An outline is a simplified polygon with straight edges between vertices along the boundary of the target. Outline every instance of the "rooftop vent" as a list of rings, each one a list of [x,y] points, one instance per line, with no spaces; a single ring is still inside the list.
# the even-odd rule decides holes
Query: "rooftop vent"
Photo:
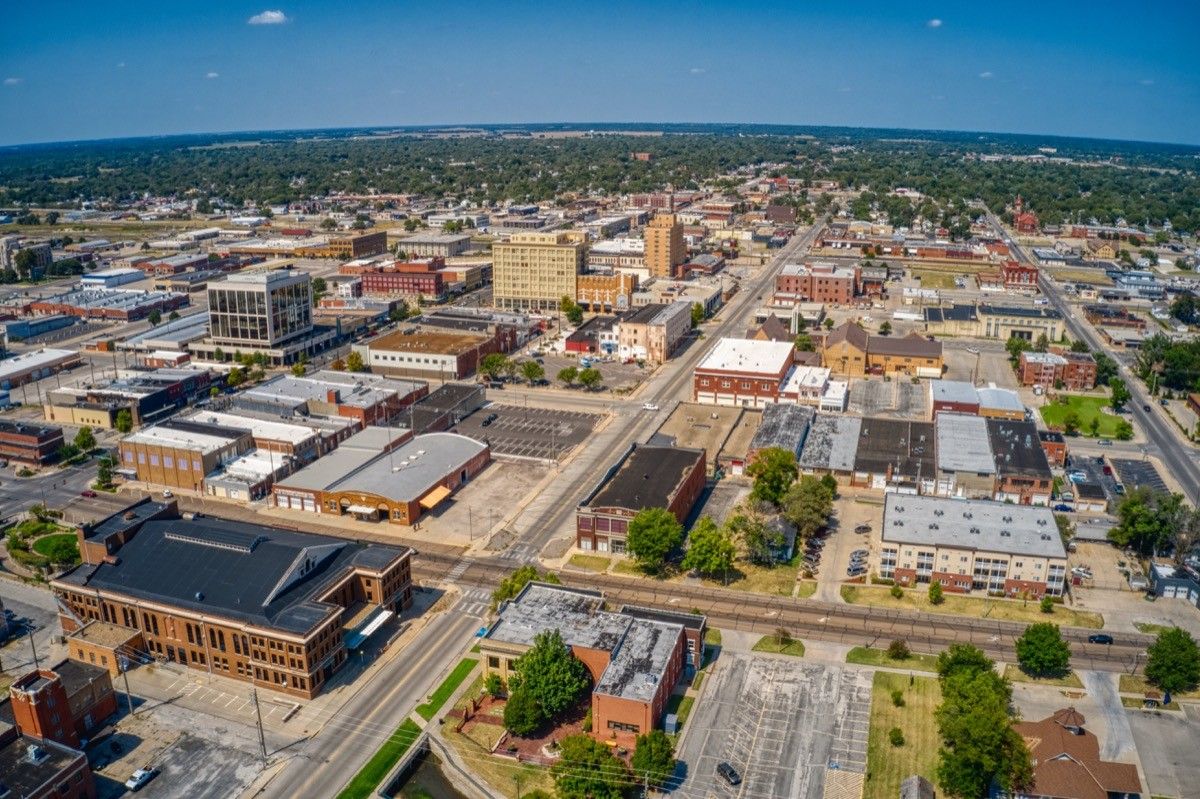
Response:
[[[1000,536],[1003,537],[1011,537],[1011,532],[1007,530],[1001,530],[1000,532]]]
[[[1009,523],[1013,522],[1013,517],[1010,515],[1004,515],[1002,518],[1004,522]]]
[[[203,592],[197,591],[194,595],[194,599],[198,602],[202,602],[204,600],[204,596]]]
[[[978,534],[981,532],[979,527],[975,526],[971,526],[969,532],[973,534]]]

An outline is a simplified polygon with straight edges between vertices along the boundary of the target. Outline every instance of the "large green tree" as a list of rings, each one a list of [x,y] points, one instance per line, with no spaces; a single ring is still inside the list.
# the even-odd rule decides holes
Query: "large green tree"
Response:
[[[1108,382],[1108,386],[1110,390],[1110,405],[1112,409],[1118,411],[1126,405],[1130,400],[1132,396],[1125,382],[1117,377],[1111,377]]]
[[[939,654],[937,661],[937,670],[939,677],[943,682],[953,675],[964,672],[975,672],[988,671],[994,669],[994,662],[979,649],[971,644],[951,644],[948,648]]]
[[[573,656],[556,628],[536,634],[534,645],[515,661],[515,674],[509,676],[509,691],[527,691],[540,707],[547,718],[554,719],[575,705],[591,683],[585,664]]]
[[[1173,627],[1158,634],[1154,643],[1148,648],[1145,675],[1148,681],[1169,694],[1195,689],[1200,683],[1200,650],[1190,633],[1178,627]]]
[[[798,473],[795,454],[789,450],[775,447],[770,447],[759,451],[752,462],[746,469],[746,474],[754,479],[751,498],[778,506],[790,485],[796,480]]]
[[[732,567],[736,553],[736,548],[730,531],[726,528],[719,526],[709,517],[705,515],[694,525],[688,536],[688,547],[680,566],[687,571],[694,571],[709,575],[725,574]]]
[[[627,549],[641,567],[648,571],[657,572],[665,565],[667,557],[680,546],[683,540],[683,529],[673,513],[665,508],[643,508],[629,521],[626,539]]]
[[[532,384],[536,381],[542,379],[545,375],[545,368],[535,360],[525,360],[520,365],[520,371],[522,376],[528,383]]]
[[[528,736],[538,731],[546,720],[545,713],[531,691],[525,688],[510,691],[504,707],[503,718],[505,728],[515,735],[522,736]]]
[[[666,784],[674,772],[676,764],[672,740],[661,730],[655,729],[637,737],[630,765],[634,778],[649,786],[660,788]]]
[[[741,543],[747,559],[754,563],[769,566],[775,563],[777,552],[783,547],[785,540],[783,533],[777,526],[767,524],[761,517],[753,513],[736,513],[728,518],[725,525],[732,539]]]
[[[478,367],[479,372],[489,379],[495,379],[505,372],[508,360],[503,354],[497,353],[490,353],[482,358]]]
[[[1035,677],[1059,677],[1069,672],[1070,648],[1062,637],[1058,626],[1048,622],[1031,624],[1015,642],[1015,649],[1019,664],[1023,671]]]
[[[511,574],[504,578],[492,593],[492,604],[493,610],[503,602],[516,597],[530,581],[536,581],[554,584],[561,584],[556,574],[548,571],[539,573],[538,569],[533,564],[526,564],[514,570]]]
[[[1152,491],[1148,486],[1139,486],[1125,495],[1117,508],[1118,523],[1108,531],[1108,539],[1121,547],[1130,547],[1143,556],[1149,556],[1164,550],[1174,541],[1177,531],[1188,526],[1190,513],[1184,505],[1182,495]]]
[[[783,496],[781,506],[784,517],[796,527],[799,536],[806,540],[826,526],[833,508],[834,495],[827,483],[812,475],[805,475],[788,487]]]
[[[560,742],[559,759],[551,768],[558,799],[621,799],[635,783],[622,760],[617,758],[610,747],[586,734],[565,736]]]
[[[943,792],[952,797],[971,799],[988,796],[993,782],[1007,792],[1028,786],[1033,779],[1029,753],[1021,737],[1013,728],[1010,713],[1011,687],[993,671],[973,668],[956,668],[942,679],[942,703],[934,713],[942,743],[938,754],[937,781]]]

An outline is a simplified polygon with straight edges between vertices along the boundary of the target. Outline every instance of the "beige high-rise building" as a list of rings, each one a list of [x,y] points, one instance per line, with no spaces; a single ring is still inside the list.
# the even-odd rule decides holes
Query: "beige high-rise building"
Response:
[[[644,261],[651,277],[676,277],[677,268],[685,262],[686,251],[683,239],[683,226],[674,214],[659,214],[652,219],[645,230],[645,250]]]
[[[550,311],[557,309],[563,296],[576,299],[578,275],[583,272],[587,261],[586,237],[582,231],[543,232],[514,233],[508,240],[494,244],[492,249],[493,265],[494,306],[505,309]]]

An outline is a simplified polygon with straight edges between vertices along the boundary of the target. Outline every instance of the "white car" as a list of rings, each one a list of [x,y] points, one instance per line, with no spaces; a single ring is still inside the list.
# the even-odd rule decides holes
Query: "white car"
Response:
[[[647,402],[643,404],[642,409],[648,411],[657,411],[661,408],[656,404],[651,402]]]
[[[150,767],[140,769],[136,770],[126,782],[125,787],[131,791],[138,791],[156,777],[160,773],[157,769]]]

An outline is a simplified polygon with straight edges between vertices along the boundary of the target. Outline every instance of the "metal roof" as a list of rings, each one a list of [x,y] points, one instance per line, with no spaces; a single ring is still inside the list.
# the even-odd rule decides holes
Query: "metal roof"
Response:
[[[966,500],[893,493],[888,493],[885,498],[882,538],[883,542],[947,547],[1053,558],[1066,558],[1066,553],[1052,512],[1047,507],[1018,505],[987,500]]]

